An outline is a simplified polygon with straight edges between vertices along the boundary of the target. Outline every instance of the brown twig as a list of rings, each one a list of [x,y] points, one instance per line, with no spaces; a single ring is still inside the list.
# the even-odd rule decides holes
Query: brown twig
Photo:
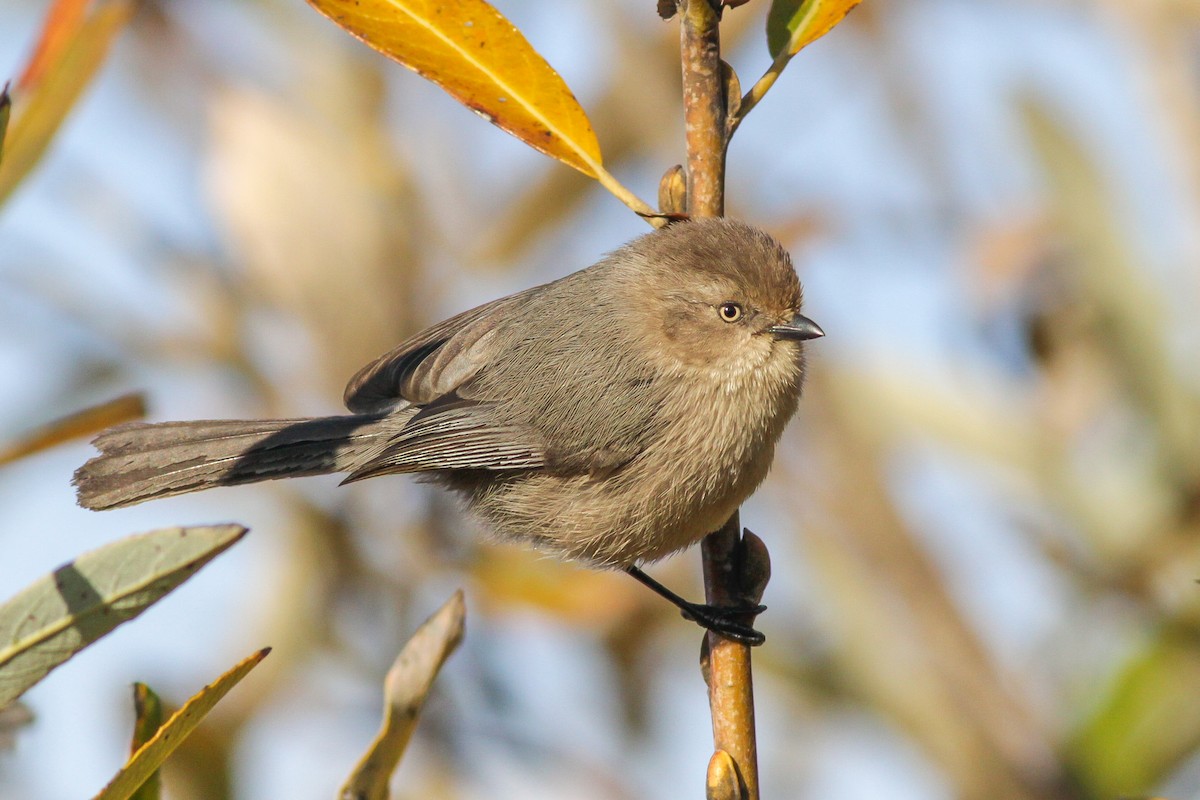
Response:
[[[751,654],[749,646],[710,632],[706,636],[701,658],[702,672],[708,687],[715,751],[727,753],[731,757],[740,781],[743,800],[758,800],[758,773]],[[748,531],[739,536],[739,516],[736,512],[722,529],[706,537],[702,543],[706,600],[710,605],[731,606],[758,604],[769,577],[769,557],[760,539]],[[754,619],[748,617],[740,621],[750,624]]]
[[[726,105],[720,57],[719,14],[709,0],[682,0],[680,8],[683,93],[687,151],[687,194],[688,212],[692,217],[723,216],[726,143]]]
[[[719,9],[708,0],[680,0],[682,76],[687,148],[687,211],[691,217],[723,216],[727,121],[726,82],[720,58]],[[759,798],[750,647],[711,633],[707,635],[702,664],[709,691],[715,752],[727,754],[738,780],[741,797],[751,800]],[[745,578],[744,568],[766,562],[765,550],[755,538],[741,539],[739,518],[736,512],[721,530],[706,537],[702,545],[707,603],[715,605],[745,605],[748,594],[761,593],[767,571],[759,569],[758,578]]]

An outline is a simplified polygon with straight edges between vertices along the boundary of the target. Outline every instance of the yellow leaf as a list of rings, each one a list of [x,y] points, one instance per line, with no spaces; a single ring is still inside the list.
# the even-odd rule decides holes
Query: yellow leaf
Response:
[[[826,34],[842,20],[861,0],[775,0],[768,15],[767,28],[769,51],[773,58],[786,51],[790,55],[795,55],[798,51]]]
[[[25,434],[15,441],[0,447],[0,466],[76,438],[93,434],[118,424],[142,418],[145,414],[145,404],[143,396],[139,393],[124,395],[96,406],[92,406],[41,426]]]
[[[462,590],[458,590],[440,609],[420,626],[398,655],[385,680],[385,709],[383,725],[369,748],[339,792],[339,798],[346,800],[386,800],[388,796],[388,782],[408,744],[427,695],[442,665],[460,643],[464,635],[465,607]]]
[[[47,148],[53,136],[103,61],[114,38],[131,16],[133,5],[127,0],[115,0],[104,4],[70,32],[69,41],[61,41],[63,23],[56,22],[53,15],[47,25],[55,25],[56,37],[53,45],[43,42],[31,67],[36,66],[33,76],[36,80],[25,94],[19,94],[4,145],[3,161],[0,165],[0,203],[4,200],[37,163]]]
[[[269,654],[271,648],[264,648],[242,661],[211,684],[205,686],[191,698],[159,728],[153,737],[138,749],[107,786],[93,800],[127,800],[159,767],[163,762],[182,742],[225,694]]]
[[[450,3],[427,0],[309,0],[310,4],[363,42],[434,82],[466,106],[534,148],[561,161],[591,177],[599,177],[602,161],[598,142],[587,116],[563,80],[504,16],[483,0],[460,0]]]
[[[89,0],[55,0],[48,12],[42,28],[40,39],[18,82],[18,90],[23,91],[31,90],[40,80],[46,71],[53,68],[79,31],[86,17]]]
[[[532,559],[515,548],[497,548],[483,549],[473,569],[475,579],[484,592],[480,598],[481,603],[491,607],[519,604],[532,606],[575,624],[592,628],[613,626],[637,612],[643,600],[649,598],[634,583],[618,573],[582,570],[575,566],[548,559]]]

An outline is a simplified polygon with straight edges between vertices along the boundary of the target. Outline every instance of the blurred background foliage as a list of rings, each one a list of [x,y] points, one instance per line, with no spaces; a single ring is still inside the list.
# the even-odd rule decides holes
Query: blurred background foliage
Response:
[[[742,513],[775,560],[756,675],[764,797],[1027,798],[1200,797],[1200,289],[1199,4],[1188,0],[866,0],[833,34],[804,52],[737,134],[730,153],[730,213],[771,229],[795,252],[810,313],[830,335],[813,347],[806,397],[766,485]],[[57,141],[0,212],[0,435],[6,442],[52,418],[129,391],[145,391],[151,419],[334,413],[347,376],[410,332],[463,308],[581,267],[646,227],[596,185],[482,123],[431,86],[354,42],[298,0],[141,0]],[[275,646],[249,691],[231,695],[167,766],[166,785],[175,798],[330,797],[376,729],[379,682],[401,641],[457,584],[466,587],[471,617],[464,646],[442,675],[397,782],[402,797],[698,797],[710,749],[696,630],[635,583],[484,542],[447,498],[401,477],[337,488],[335,478],[225,490],[97,516],[74,508],[68,477],[89,450],[72,443],[0,471],[0,595],[82,550],[136,529],[237,519],[254,529],[251,539],[147,616],[78,657],[27,696],[35,719],[0,757],[0,798],[75,797],[94,791],[121,761],[130,722],[127,683],[144,679],[170,698],[257,645]],[[597,129],[609,169],[643,197],[653,197],[659,174],[682,158],[676,23],[661,23],[648,0],[577,4],[511,0],[497,3],[575,90]],[[726,13],[725,52],[747,86],[768,64],[761,0]],[[17,76],[38,34],[45,3],[9,0],[0,7],[0,74]],[[655,575],[698,596],[698,554],[689,552],[654,569]]]

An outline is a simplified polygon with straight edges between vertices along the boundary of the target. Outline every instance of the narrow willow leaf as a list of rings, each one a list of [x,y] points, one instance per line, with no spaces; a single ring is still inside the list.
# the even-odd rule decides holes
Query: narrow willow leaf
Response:
[[[1070,244],[1075,268],[1070,274],[1077,294],[1104,322],[1105,338],[1113,346],[1111,368],[1137,382],[1139,402],[1156,431],[1158,457],[1176,477],[1170,479],[1128,466],[1140,477],[1141,489],[1134,489],[1138,503],[1150,503],[1137,518],[1147,519],[1158,514],[1150,509],[1169,502],[1180,485],[1196,485],[1200,477],[1200,402],[1173,353],[1170,303],[1155,280],[1148,274],[1122,223],[1119,201],[1101,164],[1095,161],[1084,138],[1068,129],[1059,117],[1027,96],[1019,103],[1030,143],[1042,163],[1056,231]],[[1110,488],[1093,494],[1083,509],[1095,530],[1107,529],[1113,543],[1136,535],[1128,527],[1131,497],[1115,494]]]
[[[18,91],[27,91],[32,89],[52,66],[59,61],[63,53],[77,34],[86,18],[90,0],[54,0],[46,15],[37,44],[17,84]]]
[[[1067,746],[1074,763],[1085,766],[1084,781],[1093,796],[1111,795],[1111,787],[1143,788],[1159,785],[1190,757],[1200,736],[1200,707],[1180,699],[1194,695],[1200,676],[1200,650],[1191,636],[1165,629],[1132,654],[1114,675],[1104,692],[1092,699],[1096,711],[1073,734]]]
[[[768,47],[772,57],[776,58],[785,52],[792,55],[826,34],[841,21],[852,8],[862,0],[774,0],[768,15],[767,24]]]
[[[126,0],[115,0],[100,6],[90,17],[80,24],[69,44],[58,46],[53,51],[62,55],[57,62],[40,67],[39,79],[28,92],[19,96],[18,108],[8,132],[3,161],[0,165],[0,202],[4,201],[39,161],[57,130],[105,58],[112,42],[131,15],[132,4]]]
[[[93,800],[127,800],[156,771],[170,754],[180,745],[217,703],[259,663],[269,654],[271,648],[264,648],[241,662],[212,683],[204,687],[192,697],[158,729],[154,736],[136,751],[106,787]]]
[[[443,663],[461,642],[464,631],[465,609],[462,591],[459,590],[433,615],[420,626],[398,655],[385,680],[385,710],[383,724],[380,731],[339,792],[339,800],[385,800],[388,796],[388,782],[403,754],[415,728],[423,703]]]
[[[135,393],[122,396],[98,405],[87,408],[39,427],[6,446],[0,446],[0,465],[4,464],[75,438],[91,435],[114,425],[142,418],[145,414],[145,404],[143,395]]]
[[[79,650],[139,614],[245,535],[247,529],[236,524],[206,527],[172,528],[131,536],[83,555],[35,582],[0,607],[0,708],[10,702]]]
[[[163,722],[163,706],[160,698],[148,685],[139,682],[134,684],[133,693],[135,712],[135,720],[130,753],[132,757],[157,733]],[[161,789],[160,770],[155,770],[147,778],[144,783],[133,792],[129,800],[161,800]]]
[[[459,0],[453,3],[432,3],[425,0],[309,0],[311,5],[363,42],[434,82],[466,106],[534,148],[596,178],[602,161],[598,142],[587,116],[563,80],[506,18],[484,0]]]

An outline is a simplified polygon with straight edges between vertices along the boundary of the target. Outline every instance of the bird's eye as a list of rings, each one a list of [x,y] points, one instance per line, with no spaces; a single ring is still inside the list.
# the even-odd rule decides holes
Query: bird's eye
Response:
[[[728,323],[734,323],[741,319],[743,313],[743,309],[739,304],[731,302],[726,302],[718,307],[718,313],[721,319]]]

